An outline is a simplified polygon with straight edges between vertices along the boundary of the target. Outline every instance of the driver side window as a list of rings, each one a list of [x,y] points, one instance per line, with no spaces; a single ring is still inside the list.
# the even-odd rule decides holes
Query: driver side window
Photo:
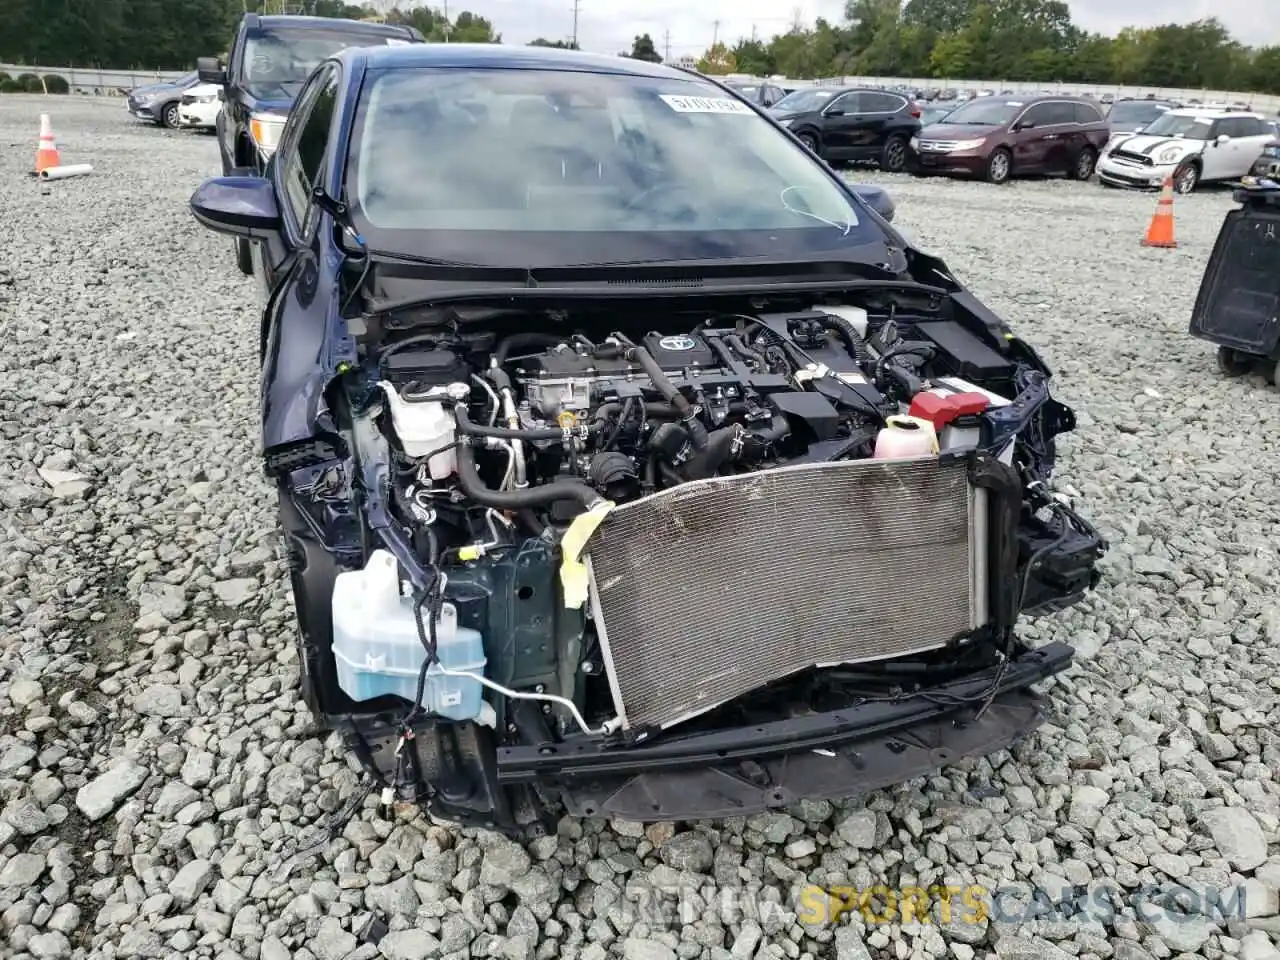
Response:
[[[1020,124],[1025,127],[1043,127],[1053,122],[1051,104],[1037,104],[1025,111],[1020,120]]]
[[[312,191],[321,174],[327,147],[330,125],[336,105],[339,76],[337,65],[326,65],[318,70],[300,96],[277,158],[289,217],[297,234],[304,235],[310,230],[316,212],[311,200]]]
[[[838,112],[844,115],[851,115],[859,113],[859,102],[860,94],[856,92],[850,92],[837,97],[826,105],[823,112],[829,114],[833,112]]]

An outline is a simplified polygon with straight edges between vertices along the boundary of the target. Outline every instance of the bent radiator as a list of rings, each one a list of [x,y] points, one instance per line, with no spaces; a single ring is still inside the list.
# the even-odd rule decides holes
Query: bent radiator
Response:
[[[808,667],[888,659],[940,648],[987,621],[987,516],[985,492],[970,485],[965,460],[927,458],[901,461],[866,460],[811,464],[688,483],[616,508],[596,532],[589,547],[592,610],[618,714],[625,728],[669,727]]]

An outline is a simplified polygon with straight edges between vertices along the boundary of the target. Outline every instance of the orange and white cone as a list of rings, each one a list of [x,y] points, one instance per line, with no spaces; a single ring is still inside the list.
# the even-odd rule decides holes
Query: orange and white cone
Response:
[[[1150,223],[1142,244],[1149,247],[1172,248],[1177,246],[1174,233],[1173,190],[1172,177],[1168,177],[1164,182],[1155,212]]]
[[[42,113],[40,134],[35,169],[35,174],[41,174],[46,170],[60,166],[59,154],[56,144],[49,115]]]

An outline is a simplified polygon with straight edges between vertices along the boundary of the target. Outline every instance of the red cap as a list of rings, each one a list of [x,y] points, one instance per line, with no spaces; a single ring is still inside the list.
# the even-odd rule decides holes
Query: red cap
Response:
[[[913,397],[909,410],[909,415],[932,423],[936,432],[961,416],[979,414],[986,410],[989,404],[989,399],[985,394],[973,392],[945,395],[929,392],[923,392]]]

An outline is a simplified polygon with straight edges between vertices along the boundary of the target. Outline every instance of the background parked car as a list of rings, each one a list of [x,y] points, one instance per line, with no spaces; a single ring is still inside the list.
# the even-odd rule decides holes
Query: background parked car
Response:
[[[1107,120],[1110,124],[1113,136],[1138,132],[1170,109],[1174,109],[1179,105],[1173,101],[1148,99],[1123,99],[1115,102],[1107,113]]]
[[[223,173],[261,173],[275,149],[294,99],[317,64],[348,47],[424,43],[423,35],[413,27],[341,19],[283,15],[263,16],[251,13],[243,16],[225,68],[215,57],[199,58],[197,71],[202,81],[223,88],[222,105],[216,119]],[[252,274],[251,252],[247,241],[237,241],[237,261],[243,273]]]
[[[952,174],[980,176],[994,183],[1002,183],[1014,176],[1026,174],[1063,174],[1082,181],[1091,178],[1098,157],[1109,138],[1110,128],[1098,105],[1082,97],[1054,96],[1020,98],[982,96],[961,105],[939,123],[927,126],[911,144],[914,172],[921,174]]]
[[[213,130],[222,105],[220,98],[221,88],[212,84],[198,84],[186,91],[181,99],[179,109],[181,127],[194,129]]]
[[[152,122],[168,128],[174,128],[180,125],[179,104],[186,91],[200,82],[197,72],[192,72],[174,81],[137,87],[129,93],[126,99],[126,106],[130,114],[138,119]]]
[[[1252,175],[1260,177],[1266,176],[1275,179],[1280,178],[1280,136],[1277,136],[1264,146],[1261,154],[1251,170]]]
[[[939,122],[948,115],[955,109],[955,104],[950,102],[934,103],[923,107],[920,119],[922,128]]]
[[[854,161],[875,161],[886,171],[902,171],[907,165],[909,141],[919,132],[921,111],[918,105],[905,95],[865,88],[846,89],[813,89],[794,93],[777,102],[772,109],[773,115],[791,129],[807,146],[829,162]]]
[[[725,85],[733,89],[745,98],[764,107],[771,107],[786,96],[785,91],[780,87],[767,81],[760,82],[738,81],[727,81]]]
[[[1199,107],[1168,111],[1137,135],[1113,140],[1098,165],[1099,181],[1109,186],[1155,188],[1172,176],[1175,191],[1182,194],[1191,193],[1200,182],[1232,180],[1248,174],[1275,134],[1259,114]]]

